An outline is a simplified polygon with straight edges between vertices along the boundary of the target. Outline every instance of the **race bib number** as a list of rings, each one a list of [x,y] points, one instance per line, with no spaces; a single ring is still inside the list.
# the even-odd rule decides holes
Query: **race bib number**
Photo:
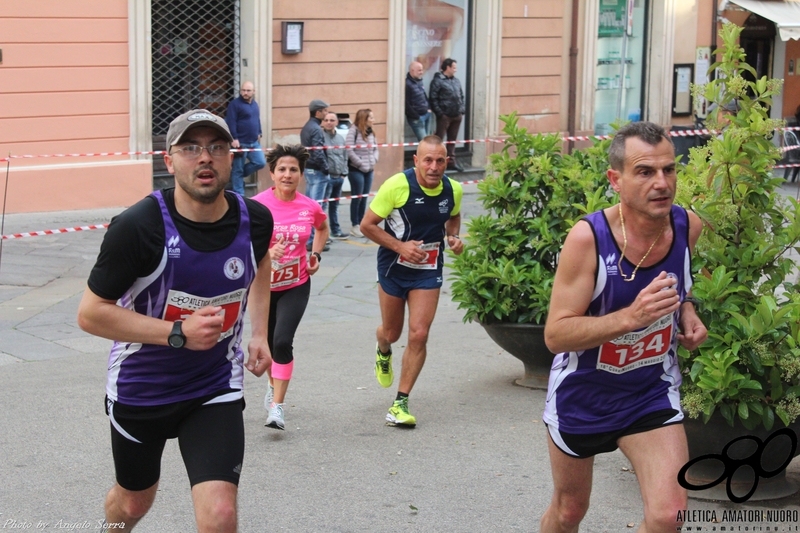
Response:
[[[271,287],[273,289],[290,285],[298,282],[300,275],[300,257],[296,257],[283,264],[273,265],[279,267],[272,270]]]
[[[398,264],[413,269],[432,270],[436,270],[440,248],[439,243],[420,244],[419,249],[423,250],[426,254],[426,258],[420,263],[412,262],[405,260],[401,255],[398,260]]]
[[[671,344],[673,329],[673,313],[669,313],[642,331],[628,333],[612,341],[603,344],[600,348],[598,356],[597,369],[617,374],[621,374],[641,367],[661,363],[665,358]]]
[[[227,294],[211,297],[199,297],[182,291],[170,290],[167,296],[167,302],[164,312],[163,319],[169,321],[184,320],[200,308],[208,306],[221,306],[222,308],[218,315],[223,317],[223,325],[218,342],[232,335],[234,326],[240,315],[243,301],[246,293],[244,288]]]

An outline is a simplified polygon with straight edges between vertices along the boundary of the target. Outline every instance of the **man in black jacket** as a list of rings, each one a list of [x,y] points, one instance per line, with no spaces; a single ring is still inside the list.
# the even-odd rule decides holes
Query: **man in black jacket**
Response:
[[[325,194],[330,179],[326,153],[324,149],[309,149],[310,156],[305,165],[304,175],[306,182],[305,195],[321,203],[325,198]],[[310,102],[309,107],[310,118],[301,130],[300,139],[302,145],[308,148],[325,146],[325,142],[321,124],[328,111],[329,104],[319,99],[315,99]],[[312,228],[308,249],[313,241],[314,233],[314,228]],[[330,250],[327,243],[323,251]]]
[[[456,140],[465,109],[465,103],[464,94],[459,80],[454,77],[457,70],[457,62],[451,58],[447,58],[442,62],[441,71],[435,74],[430,87],[430,105],[437,119],[436,135],[443,139],[447,133],[447,148],[448,160],[447,169],[460,172],[464,169],[458,165],[455,159],[455,145],[451,142]]]
[[[431,112],[423,83],[423,65],[419,62],[413,61],[410,65],[406,80],[405,105],[405,113],[408,121],[419,142],[428,134],[428,130]]]

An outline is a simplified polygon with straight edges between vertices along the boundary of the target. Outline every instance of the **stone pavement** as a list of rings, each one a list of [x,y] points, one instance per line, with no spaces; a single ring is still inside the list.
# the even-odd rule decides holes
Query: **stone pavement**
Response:
[[[288,396],[286,432],[265,428],[263,402],[266,381],[246,374],[246,453],[240,488],[240,530],[247,533],[274,530],[297,532],[405,532],[537,531],[539,518],[549,502],[552,488],[544,427],[541,421],[546,392],[513,385],[523,372],[522,364],[496,346],[478,324],[465,324],[445,285],[430,337],[428,360],[411,397],[411,406],[420,423],[413,431],[385,426],[383,418],[397,390],[379,388],[373,374],[374,332],[379,316],[375,278],[375,245],[356,239],[334,243],[312,281],[312,298],[295,340],[296,370]],[[103,499],[114,480],[107,421],[103,409],[106,360],[111,342],[85,334],[76,325],[75,312],[105,230],[96,230],[4,241],[0,263],[0,529],[93,530],[103,515]],[[636,478],[621,452],[596,457],[593,501],[581,531],[590,532],[634,531],[643,517]],[[176,442],[169,442],[164,454],[160,489],[153,508],[136,530],[145,532],[183,532],[195,530],[189,487]],[[106,223],[120,208],[87,211],[7,215],[3,234]],[[800,510],[800,495],[769,502],[690,501],[689,509],[706,510]],[[465,217],[481,212],[474,185],[465,186]],[[788,478],[800,483],[800,460],[790,464]],[[402,354],[405,336],[394,349]]]

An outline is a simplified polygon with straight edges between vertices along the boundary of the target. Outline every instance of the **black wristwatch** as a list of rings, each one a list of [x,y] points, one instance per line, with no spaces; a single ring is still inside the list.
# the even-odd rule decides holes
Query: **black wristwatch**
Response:
[[[682,303],[692,303],[696,310],[697,309],[699,308],[701,302],[697,298],[690,296],[686,296],[688,297],[685,297]]]
[[[168,343],[170,347],[178,349],[184,347],[186,343],[186,337],[182,331],[182,321],[179,320],[174,322],[171,333],[168,338]]]
[[[316,257],[319,263],[321,263],[321,255],[319,252],[313,251],[312,250],[311,255]]]

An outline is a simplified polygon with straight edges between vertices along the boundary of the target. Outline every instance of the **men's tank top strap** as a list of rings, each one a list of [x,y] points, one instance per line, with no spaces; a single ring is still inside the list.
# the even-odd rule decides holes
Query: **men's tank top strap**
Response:
[[[691,285],[690,255],[688,243],[688,215],[682,207],[673,205],[670,214],[670,222],[673,232],[673,239],[669,252],[662,260],[651,266],[639,268],[633,281],[624,281],[619,271],[619,259],[622,254],[603,211],[598,211],[587,216],[585,220],[590,223],[594,233],[598,260],[595,292],[588,314],[595,316],[604,315],[629,305],[644,288],[663,270],[678,279],[678,283],[675,287],[681,296],[688,292]],[[636,266],[623,256],[622,267],[625,276],[630,277]]]
[[[403,171],[408,183],[409,191],[408,199],[404,205],[394,209],[386,219],[384,225],[384,230],[394,237],[402,241],[414,240],[423,242],[422,249],[429,255],[424,263],[418,264],[407,262],[394,251],[381,247],[378,252],[378,270],[384,275],[408,280],[429,278],[441,276],[443,267],[443,244],[445,233],[445,223],[449,220],[455,205],[453,188],[448,178],[443,177],[442,182],[443,188],[437,196],[428,195],[422,189],[417,180],[415,168]]]
[[[239,228],[230,243],[221,249],[209,252],[193,250],[182,238],[160,191],[152,193],[159,204],[165,232],[165,246],[161,262],[155,271],[145,278],[139,278],[117,303],[139,313],[169,321],[184,320],[198,309],[208,306],[222,307],[219,313],[224,319],[221,333],[216,346],[201,352],[185,349],[174,349],[167,346],[115,342],[110,355],[107,393],[110,399],[132,405],[160,405],[214,394],[221,391],[236,390],[241,398],[243,375],[243,355],[240,345],[248,293],[257,268],[251,242],[249,213],[243,199],[236,195],[239,212]]]

